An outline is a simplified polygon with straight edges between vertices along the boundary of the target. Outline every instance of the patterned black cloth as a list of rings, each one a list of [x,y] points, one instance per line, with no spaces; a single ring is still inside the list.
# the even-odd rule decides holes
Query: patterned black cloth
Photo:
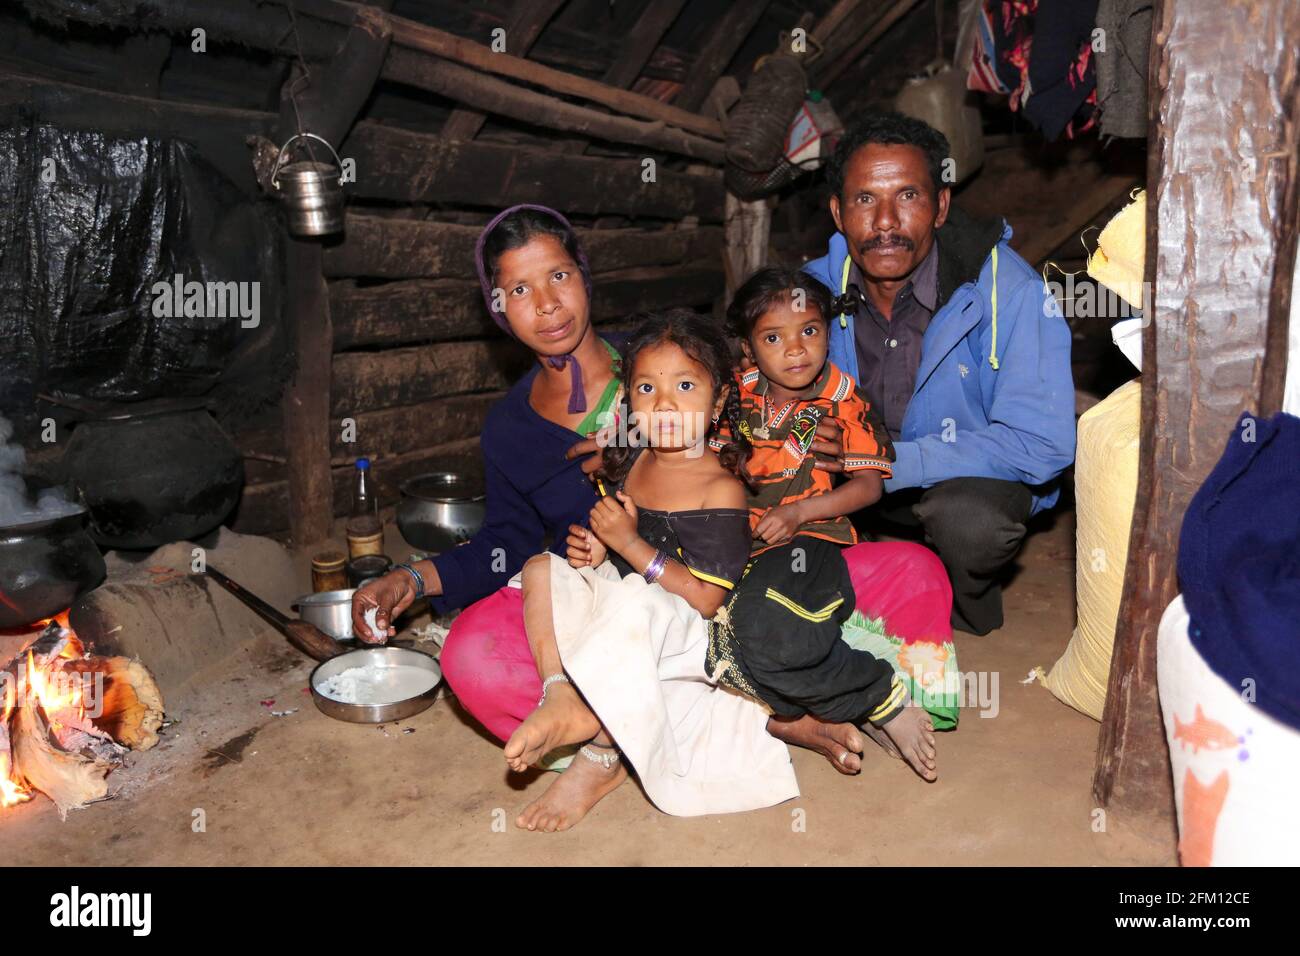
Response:
[[[718,676],[721,682],[764,702],[780,717],[797,717],[810,714],[826,721],[883,724],[896,715],[906,699],[891,665],[865,651],[853,649],[841,639],[841,627],[855,608],[855,590],[840,547],[817,537],[799,536],[789,543],[757,555],[723,611],[712,620],[705,668]]]

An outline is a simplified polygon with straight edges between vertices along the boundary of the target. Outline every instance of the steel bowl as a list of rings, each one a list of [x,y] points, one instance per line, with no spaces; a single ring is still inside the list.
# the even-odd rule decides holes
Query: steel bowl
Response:
[[[400,488],[402,499],[397,508],[397,523],[405,541],[413,547],[430,552],[444,552],[468,540],[482,527],[486,512],[485,496],[481,482],[468,474],[451,471],[440,471],[419,475],[404,482]]]
[[[428,709],[434,702],[442,675],[438,661],[428,654],[412,649],[393,646],[373,646],[350,651],[318,665],[311,673],[309,683],[313,699],[321,712],[333,718],[346,722],[375,724],[404,719]],[[338,701],[321,694],[319,686],[329,678],[349,669],[368,665],[379,666],[411,666],[426,670],[431,674],[432,684],[426,691],[404,700],[382,704],[354,704]]]
[[[314,625],[329,636],[341,641],[354,641],[351,606],[354,588],[314,593],[302,596],[294,601],[293,605],[298,611],[301,619]]]

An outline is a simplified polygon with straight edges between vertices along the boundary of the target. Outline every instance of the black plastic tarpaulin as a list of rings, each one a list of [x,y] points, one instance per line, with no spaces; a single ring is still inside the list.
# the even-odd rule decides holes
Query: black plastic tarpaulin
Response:
[[[229,182],[183,141],[153,137],[115,138],[92,132],[66,130],[28,118],[0,131],[0,414],[19,420],[32,415],[37,393],[55,393],[103,402],[126,403],[167,396],[208,396],[217,416],[233,421],[274,399],[282,388],[288,360],[280,314],[281,291],[279,230],[274,213]]]

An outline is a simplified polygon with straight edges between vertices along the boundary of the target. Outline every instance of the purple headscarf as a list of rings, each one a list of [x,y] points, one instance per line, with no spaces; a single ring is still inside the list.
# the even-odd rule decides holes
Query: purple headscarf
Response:
[[[510,215],[522,210],[532,210],[551,216],[567,230],[573,231],[571,224],[561,213],[548,207],[532,204],[519,204],[506,209],[494,217],[483,230],[477,240],[475,250],[476,267],[486,307],[496,322],[507,334],[514,335],[504,312],[494,310],[492,280],[484,260],[484,250],[487,239],[496,226]],[[568,414],[584,413],[587,408],[582,382],[581,367],[571,352],[558,356],[547,356],[547,361],[552,368],[561,369],[568,363],[571,376],[571,389],[568,404]],[[590,301],[592,285],[588,260],[580,245],[575,242],[577,249],[576,260]]]

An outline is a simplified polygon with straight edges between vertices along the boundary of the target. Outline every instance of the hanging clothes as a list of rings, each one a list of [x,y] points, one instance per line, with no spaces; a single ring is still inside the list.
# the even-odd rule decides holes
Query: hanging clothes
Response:
[[[1092,33],[1096,18],[1098,0],[985,0],[968,86],[990,92],[1008,92],[1010,109],[1020,112],[1050,140],[1079,135],[1096,125],[1096,69],[1092,48]]]
[[[1152,0],[1099,0],[1096,25],[1105,41],[1103,47],[1096,51],[1097,97],[1101,135],[1144,139],[1147,135],[1147,76],[1149,45],[1153,21],[1154,5]]]

